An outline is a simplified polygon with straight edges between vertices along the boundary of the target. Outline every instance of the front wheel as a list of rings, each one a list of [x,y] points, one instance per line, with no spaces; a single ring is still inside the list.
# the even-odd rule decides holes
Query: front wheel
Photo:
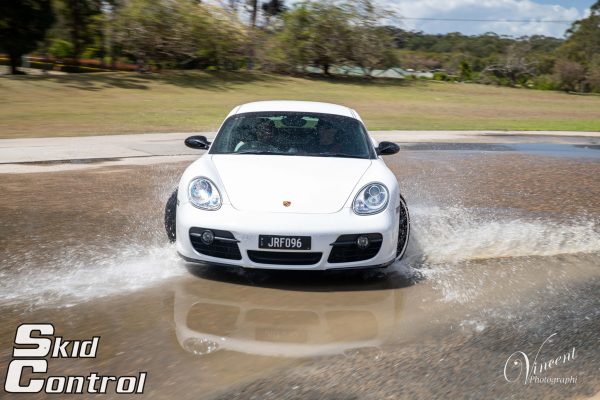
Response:
[[[406,250],[409,239],[410,233],[410,219],[407,205],[405,200],[402,195],[400,195],[399,216],[399,226],[397,247],[396,260],[400,260],[403,256]]]
[[[169,198],[166,204],[165,208],[164,223],[167,236],[169,241],[173,244],[176,240],[176,222],[177,200],[177,188]]]

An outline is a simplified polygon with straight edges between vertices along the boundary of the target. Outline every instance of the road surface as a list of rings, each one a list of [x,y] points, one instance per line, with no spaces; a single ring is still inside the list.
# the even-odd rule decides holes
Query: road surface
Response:
[[[284,273],[215,268],[185,264],[166,240],[162,225],[163,206],[183,170],[200,152],[183,147],[182,139],[188,134],[1,140],[0,183],[0,380],[5,378],[17,326],[24,322],[52,322],[58,335],[76,340],[101,336],[97,359],[49,359],[49,375],[83,375],[94,371],[106,375],[131,375],[148,372],[145,393],[149,398],[211,399],[349,399],[460,398],[597,399],[600,391],[600,179],[600,138],[589,136],[447,133],[385,133],[375,135],[400,142],[402,151],[385,159],[397,177],[410,209],[413,231],[405,259],[383,272]],[[525,356],[532,367],[538,349],[536,380],[525,383]]]

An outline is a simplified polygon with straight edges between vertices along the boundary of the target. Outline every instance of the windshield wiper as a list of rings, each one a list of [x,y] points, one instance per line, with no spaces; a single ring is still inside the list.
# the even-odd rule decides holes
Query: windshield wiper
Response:
[[[351,158],[364,159],[368,157],[354,155],[345,153],[332,153],[328,152],[322,153],[312,153],[306,154],[300,153],[278,152],[271,151],[251,150],[244,150],[232,153],[233,154],[239,154],[262,155],[274,155],[297,156],[327,157]]]
[[[335,153],[327,152],[325,153],[318,153],[317,157],[318,156],[327,157],[331,157],[350,158],[357,158],[362,159],[367,158],[363,156],[359,156],[345,153]]]
[[[249,150],[245,151],[239,151],[232,154],[242,154],[261,155],[288,155],[288,153],[279,152],[265,151],[252,150]]]

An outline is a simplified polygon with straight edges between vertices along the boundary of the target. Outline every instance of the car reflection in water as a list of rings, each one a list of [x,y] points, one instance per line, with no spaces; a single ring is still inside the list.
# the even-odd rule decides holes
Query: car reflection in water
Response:
[[[178,342],[187,351],[197,355],[203,355],[226,349],[232,351],[255,355],[290,357],[303,357],[344,353],[376,348],[392,336],[399,319],[403,303],[401,290],[369,290],[354,292],[309,292],[224,284],[220,282],[201,281],[190,283],[181,283],[175,290],[174,317]]]

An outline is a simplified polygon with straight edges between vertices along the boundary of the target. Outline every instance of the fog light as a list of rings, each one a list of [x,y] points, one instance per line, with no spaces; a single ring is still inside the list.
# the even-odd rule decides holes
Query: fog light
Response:
[[[357,246],[361,249],[366,249],[369,245],[370,243],[368,237],[363,235],[364,236],[359,236],[357,239]]]
[[[202,233],[201,239],[204,244],[209,245],[213,243],[214,239],[214,235],[212,231],[208,230],[207,230]]]

